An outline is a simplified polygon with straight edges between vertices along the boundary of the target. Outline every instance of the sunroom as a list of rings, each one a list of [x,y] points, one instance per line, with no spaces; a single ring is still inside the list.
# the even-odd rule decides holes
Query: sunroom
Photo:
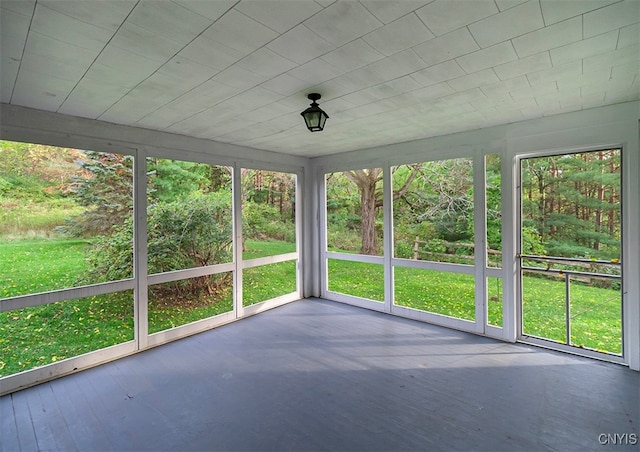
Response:
[[[551,351],[555,366],[575,356],[624,374],[625,381],[636,381],[640,367],[640,113],[639,2],[491,1],[163,1],[2,1],[2,80],[0,180],[0,236],[1,394],[9,394],[127,357],[133,360],[200,333],[222,330],[283,311],[297,305],[307,334],[332,325],[321,317],[336,319],[342,334],[351,327],[339,323],[342,315],[355,318],[349,340],[369,334],[365,323],[406,322],[419,328],[450,328],[455,339]],[[312,100],[329,118],[312,132],[301,115]],[[638,410],[629,414],[637,430],[603,431],[605,441],[637,441]],[[277,347],[296,349],[294,334]],[[363,447],[363,443],[341,442],[335,448]],[[618,396],[632,403],[639,395],[621,392]]]

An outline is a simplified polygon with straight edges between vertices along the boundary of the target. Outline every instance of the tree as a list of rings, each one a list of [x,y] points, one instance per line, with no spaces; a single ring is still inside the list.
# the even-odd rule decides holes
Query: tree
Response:
[[[378,249],[376,223],[377,211],[383,204],[383,198],[382,187],[380,183],[382,180],[382,168],[375,168],[371,169],[367,169],[347,171],[342,174],[355,184],[359,192],[360,198],[361,238],[361,245],[360,254],[370,255],[374,255],[378,253]],[[411,170],[407,179],[401,187],[393,191],[393,198],[396,199],[405,195],[421,167],[421,164],[410,165]]]
[[[473,180],[472,161],[468,159],[448,159],[450,160],[435,161],[423,163],[418,169],[415,180],[405,192],[403,199],[411,208],[414,223],[428,222],[432,224],[439,238],[448,241],[454,241],[471,238],[473,234]]]
[[[229,193],[221,192],[189,197],[189,202],[177,201],[166,203],[161,201],[148,209],[148,270],[150,274],[211,265],[232,261],[231,198]],[[98,238],[89,258],[90,268],[82,280],[90,282],[118,280],[132,277],[133,255],[131,244],[133,233],[133,220],[129,218],[121,224],[114,227],[111,235]],[[183,295],[218,295],[231,282],[228,273],[192,278],[162,285],[162,289],[151,288],[171,297]]]
[[[224,190],[229,191],[231,186],[231,174],[229,168],[222,166],[218,166],[200,163],[167,159],[149,158],[147,164],[150,203],[154,203],[159,201],[170,202],[185,198],[195,193],[204,194]]]
[[[522,174],[522,211],[523,225],[536,228],[542,244],[549,254],[566,257],[582,257],[619,258],[620,248],[620,151],[616,149],[549,157],[531,158],[523,161]]]
[[[133,208],[133,181],[132,177],[133,165],[133,157],[112,153],[102,153],[91,151],[85,151],[85,159],[79,163],[85,174],[81,176],[74,176],[74,183],[72,190],[75,194],[78,203],[88,209],[69,223],[67,228],[70,232],[81,235],[109,234],[114,226],[123,224],[126,219],[131,217]]]
[[[349,171],[343,173],[348,179],[355,183],[360,193],[361,225],[361,245],[360,254],[373,255],[378,253],[376,226],[375,222],[378,205],[382,198],[381,188],[378,183],[382,180],[382,171],[379,167],[372,169],[368,169]]]

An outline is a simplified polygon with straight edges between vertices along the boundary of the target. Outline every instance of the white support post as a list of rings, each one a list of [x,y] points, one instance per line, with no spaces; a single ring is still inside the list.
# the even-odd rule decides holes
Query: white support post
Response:
[[[237,162],[233,164],[232,187],[233,200],[232,205],[233,224],[232,228],[233,232],[233,248],[235,269],[233,273],[233,310],[236,318],[242,317],[244,313],[242,297],[243,289],[242,262],[243,243],[242,238],[242,197],[241,174],[241,169]]]
[[[327,253],[327,237],[326,198],[326,177],[322,168],[315,168],[314,171],[316,179],[316,192],[314,195],[318,201],[318,214],[317,218],[318,224],[319,244],[318,263],[318,267],[320,282],[319,292],[321,297],[326,297],[328,289],[328,261],[326,257]]]
[[[295,201],[295,210],[294,214],[295,222],[294,226],[295,230],[297,259],[296,262],[296,293],[298,298],[302,298],[305,285],[302,276],[302,255],[301,253],[303,237],[307,234],[303,234],[302,226],[303,224],[303,209],[301,204],[305,191],[300,188],[304,186],[305,172],[303,168],[302,170],[296,173],[295,184],[294,203]]]
[[[519,189],[518,160],[511,153],[506,156],[501,156],[501,168],[502,222],[502,252],[503,282],[503,329],[504,339],[514,343],[520,333],[518,326],[520,316],[518,263],[516,258],[517,242],[519,235],[517,230],[519,223],[519,210],[516,204],[519,198],[516,194]]]
[[[481,333],[485,333],[487,321],[487,298],[486,275],[485,270],[487,265],[486,252],[486,189],[485,158],[481,151],[477,151],[474,155],[473,160],[473,178],[474,226],[474,266],[475,288],[475,312],[476,332]]]
[[[388,161],[384,163],[383,170],[383,248],[384,270],[384,288],[385,312],[391,312],[393,303],[394,292],[393,269],[392,265],[393,249],[393,186],[391,172],[391,167]]]
[[[632,370],[640,371],[640,280],[638,276],[640,272],[640,218],[640,181],[638,177],[640,173],[640,121],[637,121],[638,127],[635,134],[630,134],[622,150],[622,190],[623,194],[622,229],[623,312],[623,335],[625,359]]]
[[[316,169],[312,165],[304,168],[304,179],[298,183],[302,190],[297,197],[302,201],[299,207],[300,215],[300,223],[297,228],[301,235],[299,240],[302,245],[299,251],[301,271],[299,276],[302,280],[302,291],[301,296],[305,298],[321,296],[320,274],[321,250],[320,238],[321,234],[321,228],[318,209],[319,201],[319,186]]]
[[[133,243],[134,247],[134,276],[135,280],[134,299],[134,325],[136,348],[140,350],[148,347],[148,284],[147,277],[148,273],[147,256],[147,159],[147,151],[138,149],[135,154],[133,177],[134,231]]]

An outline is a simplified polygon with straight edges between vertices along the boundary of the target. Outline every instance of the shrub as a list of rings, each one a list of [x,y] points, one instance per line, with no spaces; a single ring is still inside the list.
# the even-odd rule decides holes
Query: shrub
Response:
[[[295,225],[289,220],[283,219],[281,214],[276,206],[264,203],[257,203],[250,201],[246,201],[243,206],[243,235],[245,239],[262,240],[266,239],[295,242]]]
[[[232,261],[231,199],[228,193],[212,193],[196,197],[192,197],[187,200],[156,204],[148,208],[148,272],[152,274],[181,269],[211,265]],[[133,235],[133,221],[127,218],[122,226],[114,226],[114,233],[108,236],[102,236],[97,240],[89,257],[90,268],[83,278],[87,282],[118,280],[132,277],[133,261],[132,239]],[[209,295],[217,295],[230,282],[227,275],[211,275],[172,283],[163,284],[163,295],[199,295],[205,293]]]

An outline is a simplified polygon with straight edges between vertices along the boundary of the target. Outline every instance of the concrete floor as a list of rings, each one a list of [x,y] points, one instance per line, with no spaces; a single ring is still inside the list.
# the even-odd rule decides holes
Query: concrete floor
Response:
[[[604,444],[623,443],[614,450],[640,450],[640,374],[624,367],[519,344],[511,344],[327,301],[314,299],[299,301],[217,329],[0,398],[2,451],[23,450],[417,450],[607,450]]]

